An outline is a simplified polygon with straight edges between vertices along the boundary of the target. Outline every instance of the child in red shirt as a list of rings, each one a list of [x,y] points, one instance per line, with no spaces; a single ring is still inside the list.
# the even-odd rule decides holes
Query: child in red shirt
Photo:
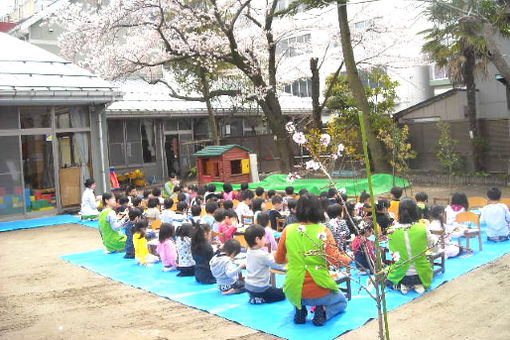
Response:
[[[356,264],[359,269],[372,273],[372,269],[376,262],[376,256],[374,248],[374,243],[368,239],[373,233],[373,224],[371,220],[363,220],[358,227],[359,231],[359,235],[356,236],[352,243],[352,247],[355,259]]]
[[[220,237],[220,241],[223,243],[228,240],[233,238],[233,234],[238,230],[234,223],[238,215],[231,209],[226,210],[222,208],[220,208],[215,211],[214,216],[215,220],[218,222],[218,233],[225,235]]]

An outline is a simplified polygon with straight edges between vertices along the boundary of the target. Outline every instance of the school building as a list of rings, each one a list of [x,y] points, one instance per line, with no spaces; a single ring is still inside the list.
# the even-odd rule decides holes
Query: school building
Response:
[[[0,33],[0,44],[2,51],[0,59],[0,143],[2,150],[0,161],[0,219],[11,219],[15,217],[35,217],[39,215],[55,214],[67,207],[79,205],[84,180],[89,177],[95,177],[97,184],[97,192],[101,192],[109,187],[108,165],[109,159],[106,140],[107,136],[105,107],[109,103],[120,98],[121,94],[114,85],[45,50],[4,33]]]
[[[193,154],[207,145],[213,144],[209,129],[208,114],[205,103],[172,98],[168,88],[163,84],[152,85],[140,80],[128,80],[118,85],[124,96],[106,108],[108,132],[108,149],[110,157],[110,166],[114,168],[117,174],[123,174],[137,169],[145,173],[145,178],[150,182],[156,183],[165,181],[172,172],[183,178],[190,169],[197,165]],[[274,138],[257,107],[243,107],[233,110],[231,104],[225,99],[214,107],[217,124],[221,138],[221,144],[240,144],[253,150],[257,155],[258,168],[260,172],[278,171],[278,154]],[[309,99],[285,94],[280,97],[283,112],[290,119],[308,115],[311,111],[311,103]],[[297,148],[295,154],[299,154]]]

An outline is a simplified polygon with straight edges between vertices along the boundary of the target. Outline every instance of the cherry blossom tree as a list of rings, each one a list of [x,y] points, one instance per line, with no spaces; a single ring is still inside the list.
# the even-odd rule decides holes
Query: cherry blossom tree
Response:
[[[171,65],[186,64],[197,68],[207,74],[213,74],[220,85],[210,87],[210,91],[199,93],[199,98],[204,101],[225,96],[239,96],[257,103],[274,135],[279,153],[281,170],[287,172],[293,165],[293,156],[290,140],[285,130],[286,119],[283,114],[279,96],[286,84],[305,76],[309,76],[309,67],[303,67],[300,58],[291,58],[287,51],[300,48],[302,43],[309,53],[301,57],[308,65],[310,54],[321,59],[320,64],[332,65],[336,71],[343,61],[342,55],[334,45],[340,35],[334,17],[326,15],[327,9],[317,9],[295,16],[277,16],[278,0],[204,0],[199,2],[192,0],[111,0],[107,4],[91,5],[75,2],[54,15],[64,32],[59,39],[62,53],[68,58],[111,79],[116,79],[137,76],[151,82],[163,81],[171,86],[168,76]],[[379,24],[373,23],[374,29],[353,38],[354,45],[359,48],[362,55],[358,60],[365,62],[370,61],[378,64],[384,61],[384,56],[390,57],[391,46],[397,43],[393,38],[381,39],[380,34],[389,34],[387,29],[376,30]],[[319,33],[312,49],[309,42],[288,44],[286,49],[278,48],[284,39],[291,38],[300,32],[309,32],[312,28]],[[248,85],[240,89],[222,88],[222,80],[234,76]],[[175,88],[172,95],[183,96]],[[324,72],[331,73],[324,66]],[[220,65],[229,65],[226,69]]]

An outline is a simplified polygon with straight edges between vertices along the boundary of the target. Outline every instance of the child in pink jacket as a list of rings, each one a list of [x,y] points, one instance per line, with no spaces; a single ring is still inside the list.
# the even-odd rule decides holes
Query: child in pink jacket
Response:
[[[269,217],[267,213],[268,212],[260,212],[262,213],[258,214],[256,223],[259,224],[265,228],[265,240],[266,244],[270,244],[271,246],[271,251],[276,251],[277,247],[277,244],[274,235],[274,231],[269,225]],[[268,250],[267,247],[264,247],[265,250]]]
[[[175,236],[175,229],[171,224],[167,223],[163,223],[161,226],[159,236],[159,243],[157,246],[157,251],[164,266],[163,271],[169,271],[173,270],[177,268],[177,253],[175,244],[172,240]]]

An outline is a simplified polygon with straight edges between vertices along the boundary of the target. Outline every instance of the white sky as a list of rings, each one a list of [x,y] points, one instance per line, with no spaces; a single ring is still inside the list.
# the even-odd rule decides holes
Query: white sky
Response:
[[[2,16],[10,12],[11,11],[14,4],[14,0],[0,0],[0,16]]]

